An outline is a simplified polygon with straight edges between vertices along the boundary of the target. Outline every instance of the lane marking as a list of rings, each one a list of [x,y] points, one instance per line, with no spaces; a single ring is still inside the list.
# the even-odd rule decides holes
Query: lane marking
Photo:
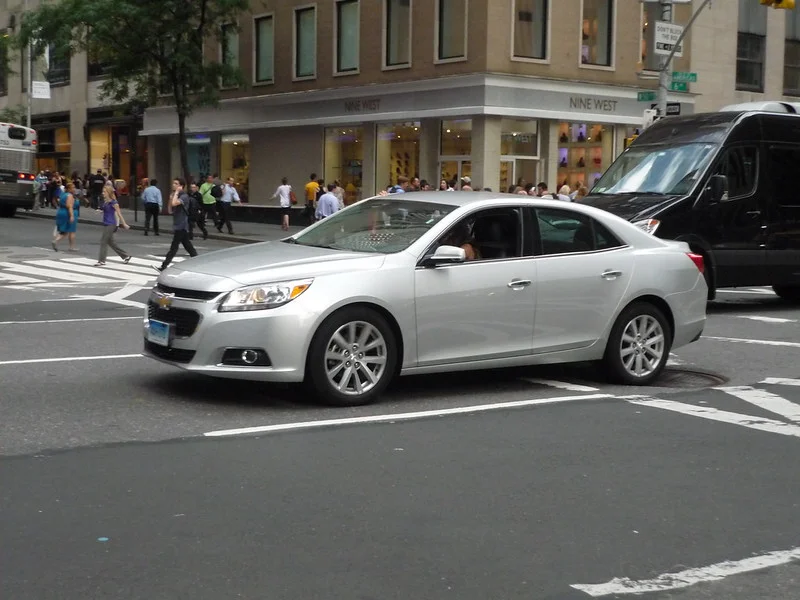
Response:
[[[616,398],[610,394],[591,394],[587,395],[556,397],[532,400],[515,401],[500,403],[424,411],[324,420],[290,423],[262,426],[206,432],[203,436],[212,437],[233,436],[247,434],[306,429],[324,427],[368,423],[392,422],[450,415],[484,412],[521,407],[590,400]]]
[[[88,318],[61,319],[49,320],[14,321],[4,321],[0,322],[0,326],[5,325],[21,325],[46,324],[69,323],[78,323],[106,321],[133,320],[133,319],[142,320],[142,316],[128,316],[126,317],[110,317]]]
[[[523,378],[523,380],[533,384],[541,385],[569,391],[580,392],[595,392],[599,391],[599,388],[564,382],[553,380],[529,378]]]
[[[756,315],[737,315],[737,318],[746,319],[760,322],[769,323],[777,323],[781,324],[790,323],[796,323],[798,320],[784,318],[772,317]]]
[[[766,378],[759,383],[763,384],[776,385],[792,386],[796,386],[800,387],[800,379],[784,378]]]
[[[25,275],[36,275],[42,277],[67,281],[74,283],[114,283],[114,281],[93,276],[84,275],[76,273],[69,273],[65,271],[38,268],[26,265],[18,265],[14,263],[0,262],[0,266],[9,271],[22,273]]]
[[[672,353],[670,353],[666,366],[680,366],[688,364],[676,355]]]
[[[91,295],[75,295],[70,298],[77,301],[95,301],[108,303],[142,309],[146,308],[147,304],[131,300],[111,297],[112,295],[105,296]]]
[[[105,270],[119,271],[137,274],[144,276],[149,279],[156,279],[158,275],[151,268],[144,266],[137,266],[114,261],[113,265],[109,264],[108,259]],[[87,258],[71,258],[67,259],[63,259],[59,262],[64,262],[90,266],[94,266],[97,261]]]
[[[719,410],[705,406],[698,406],[650,397],[638,396],[620,397],[630,403],[641,406],[656,408],[725,423],[737,425],[761,431],[796,437],[800,437],[800,426],[766,418]]]
[[[122,359],[137,358],[141,358],[144,356],[140,353],[135,354],[107,355],[79,357],[70,356],[58,358],[34,359],[15,360],[5,361],[0,361],[0,366],[11,365],[44,363],[82,361],[107,360]]]
[[[800,347],[800,343],[795,342],[791,342],[771,340],[762,340],[742,338],[735,338],[711,336],[702,336],[700,339],[723,341],[727,342],[774,346],[787,347]]]
[[[40,283],[43,280],[13,274],[0,272],[0,281],[6,281],[11,283],[20,284]]]
[[[717,387],[713,389],[719,390],[738,398],[753,405],[775,414],[780,415],[793,422],[800,423],[800,405],[791,402],[780,396],[767,391],[754,388],[750,386],[733,386],[729,387]]]
[[[51,268],[61,273],[68,272],[82,273],[114,280],[120,280],[131,283],[144,284],[156,278],[157,274],[151,277],[147,277],[141,274],[126,273],[116,269],[110,269],[102,267],[84,266],[63,261],[43,260],[37,260],[35,261],[27,261],[26,264],[32,264],[38,266]]]
[[[730,576],[764,569],[789,563],[800,558],[800,548],[795,548],[788,550],[771,552],[763,555],[750,557],[736,561],[725,561],[704,567],[692,568],[673,573],[665,573],[653,579],[635,581],[628,578],[616,578],[606,583],[598,584],[575,584],[570,586],[593,597],[600,597],[612,595],[630,595],[686,588],[699,583],[718,581]]]

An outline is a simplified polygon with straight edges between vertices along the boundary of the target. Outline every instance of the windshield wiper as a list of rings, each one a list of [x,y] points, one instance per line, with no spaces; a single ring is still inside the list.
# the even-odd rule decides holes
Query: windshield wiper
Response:
[[[281,240],[284,243],[293,244],[297,244],[297,240],[295,238],[291,237],[289,238],[288,238]]]

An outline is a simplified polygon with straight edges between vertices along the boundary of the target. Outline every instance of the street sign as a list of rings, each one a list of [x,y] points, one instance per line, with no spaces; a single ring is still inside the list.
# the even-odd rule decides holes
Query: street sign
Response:
[[[654,40],[654,53],[660,55],[669,55],[683,31],[683,26],[665,22],[658,21],[655,23]],[[682,57],[683,40],[675,52],[674,57]]]
[[[638,92],[637,97],[637,101],[652,101],[656,99],[656,93],[652,91],[646,91],[642,92]]]
[[[670,85],[670,90],[675,91],[688,92],[688,84],[685,82],[677,81],[673,81]]]
[[[31,88],[31,97],[35,99],[51,99],[50,87],[50,83],[47,81],[33,81]]]
[[[672,81],[684,82],[695,83],[697,82],[697,73],[692,72],[688,72],[672,71]]]
[[[667,103],[666,108],[666,116],[679,116],[681,113],[681,107],[680,103]],[[657,109],[657,104],[651,104],[651,109]]]

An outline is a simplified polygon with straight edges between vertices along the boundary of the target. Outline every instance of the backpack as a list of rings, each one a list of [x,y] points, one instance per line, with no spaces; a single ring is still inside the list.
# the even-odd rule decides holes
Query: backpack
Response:
[[[215,198],[218,199],[222,197],[223,193],[223,192],[220,186],[216,184],[214,184],[210,191],[210,195]]]
[[[199,209],[197,201],[191,194],[185,194],[185,196],[183,199],[184,205],[184,209],[186,212],[189,219],[190,223],[194,223],[198,221],[199,215]]]

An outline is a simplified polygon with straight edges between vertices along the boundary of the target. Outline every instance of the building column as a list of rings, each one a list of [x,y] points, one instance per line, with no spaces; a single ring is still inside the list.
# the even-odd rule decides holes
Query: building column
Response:
[[[471,177],[473,189],[482,189],[486,186],[498,192],[500,179],[501,141],[501,118],[492,116],[477,116],[472,119]]]
[[[438,189],[441,174],[439,171],[439,149],[441,130],[441,119],[425,119],[420,121],[419,158],[419,174],[421,179],[426,179],[434,190]]]
[[[362,139],[359,143],[363,143],[362,152],[362,169],[361,192],[361,199],[371,197],[377,193],[376,160],[376,124],[371,122],[363,123],[363,135]]]
[[[82,174],[89,173],[89,155],[88,132],[86,128],[88,103],[88,66],[85,53],[77,53],[70,58],[70,83],[69,87],[70,109],[70,162],[71,170]]]
[[[542,141],[543,161],[543,166],[539,173],[545,174],[544,182],[548,184],[549,191],[557,191],[559,183],[558,178],[559,135],[559,122],[555,121],[545,121],[545,126],[549,133],[548,139]]]

